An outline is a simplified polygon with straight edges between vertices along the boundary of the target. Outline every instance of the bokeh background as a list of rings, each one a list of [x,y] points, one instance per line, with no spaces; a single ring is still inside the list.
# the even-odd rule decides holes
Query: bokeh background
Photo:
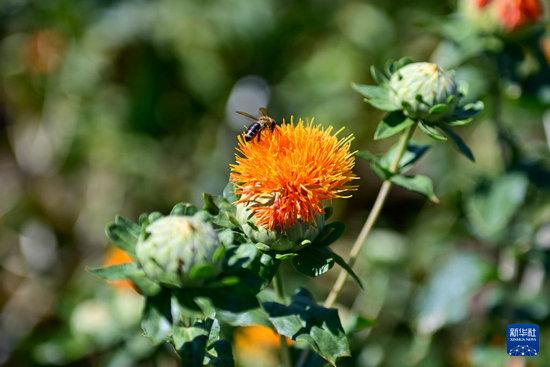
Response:
[[[367,287],[363,293],[350,281],[341,300],[341,310],[352,339],[353,358],[344,363],[351,366],[525,366],[525,362],[512,361],[505,353],[505,324],[514,321],[531,321],[541,325],[542,354],[526,363],[533,366],[550,366],[550,228],[549,173],[550,109],[550,40],[539,44],[547,53],[530,84],[522,85],[501,75],[503,96],[496,99],[483,63],[456,62],[433,25],[457,11],[455,0],[334,1],[324,0],[172,0],[150,1],[84,0],[4,0],[0,2],[0,366],[176,366],[178,361],[168,347],[151,345],[138,328],[142,299],[125,284],[106,284],[85,271],[87,267],[125,259],[111,250],[104,234],[104,225],[118,213],[134,219],[142,212],[167,211],[180,200],[198,203],[202,192],[219,193],[226,184],[237,135],[248,122],[234,113],[235,109],[253,112],[266,105],[274,118],[315,117],[316,122],[342,127],[355,134],[354,149],[384,152],[392,142],[373,142],[372,134],[381,115],[350,88],[350,82],[370,83],[369,66],[407,55],[418,61],[434,59],[457,68],[457,77],[469,81],[471,98],[482,97],[488,108],[476,122],[459,131],[477,156],[476,164],[467,161],[448,144],[436,143],[414,170],[432,177],[442,204],[437,205],[416,194],[394,187],[376,228],[361,254],[358,269]],[[381,181],[359,160],[355,171],[362,177],[353,199],[336,202],[336,216],[347,224],[347,232],[334,249],[344,256],[366,217]],[[275,341],[262,330],[235,331],[235,347],[242,366],[276,366]],[[322,300],[338,271],[334,269],[319,279],[306,279],[287,268],[288,288],[306,285]],[[429,142],[418,133],[414,140]]]

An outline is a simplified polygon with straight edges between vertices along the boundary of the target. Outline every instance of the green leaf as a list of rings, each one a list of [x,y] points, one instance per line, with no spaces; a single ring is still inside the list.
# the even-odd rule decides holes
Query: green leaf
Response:
[[[466,214],[474,232],[478,237],[488,240],[497,241],[504,237],[510,222],[517,211],[524,202],[528,185],[528,180],[524,175],[517,173],[512,173],[497,178],[487,186],[478,188],[476,192],[469,196],[465,204]]]
[[[420,129],[426,134],[430,137],[436,140],[441,141],[445,141],[448,139],[447,138],[441,131],[438,127],[430,125],[428,125],[420,121],[419,125]]]
[[[193,205],[188,203],[177,203],[173,208],[170,214],[170,215],[191,216],[192,216],[197,213],[198,209]]]
[[[271,326],[270,322],[267,315],[264,310],[260,308],[256,308],[245,312],[238,313],[226,311],[217,311],[216,315],[218,319],[224,323],[228,324],[232,326],[239,326],[260,325]]]
[[[156,295],[151,297],[146,297],[144,309],[142,317],[141,326],[146,336],[147,336],[156,344],[166,341],[172,332],[171,296],[169,290],[164,289]]]
[[[334,221],[325,225],[322,230],[317,236],[312,245],[320,247],[328,246],[336,241],[343,233],[345,229],[344,223],[338,221]]]
[[[389,79],[385,74],[378,70],[375,66],[371,66],[370,70],[371,74],[372,77],[375,82],[380,85],[382,84],[386,84],[389,80]]]
[[[335,262],[343,268],[358,284],[361,288],[362,289],[364,289],[363,285],[360,279],[357,275],[344,259],[335,253],[330,250],[331,254],[331,255]]]
[[[455,121],[449,121],[448,124],[452,126],[463,125],[471,122],[473,118],[483,111],[484,105],[482,101],[478,101],[476,102],[467,104],[463,106],[458,108],[454,113],[452,117]]]
[[[217,215],[220,211],[220,210],[216,204],[215,204],[213,196],[207,193],[203,193],[203,197],[204,205],[203,209],[212,215]]]
[[[138,225],[121,216],[117,216],[114,222],[107,225],[105,231],[108,238],[118,247],[128,253],[131,257],[135,258],[135,247],[140,235],[141,227]]]
[[[137,267],[135,263],[127,263],[125,264],[121,264],[107,267],[93,268],[88,270],[98,276],[106,280],[119,280],[128,279],[130,273],[134,272]]]
[[[374,135],[374,139],[377,140],[387,138],[392,136],[398,133],[414,124],[413,120],[407,117],[400,111],[395,111],[386,115],[383,119],[378,125]]]
[[[304,341],[321,356],[334,366],[339,358],[343,357],[350,356],[349,344],[341,323],[336,309],[330,309],[317,305],[312,296],[307,290],[301,288],[292,296],[290,305],[287,306],[276,302],[264,302],[262,305],[268,314],[271,321],[279,334],[286,336],[294,340]]]
[[[235,193],[235,188],[232,182],[228,182],[228,183],[223,190],[223,191],[222,195],[224,199],[226,199],[229,203],[233,203],[237,201],[238,199]]]
[[[331,251],[326,251],[325,247],[322,248],[310,247],[299,252],[297,257],[292,258],[292,263],[295,269],[304,274],[311,277],[315,277],[323,274],[332,268],[335,262],[334,258],[331,255]]]
[[[475,158],[472,151],[471,150],[462,139],[459,135],[455,133],[452,129],[448,127],[442,126],[442,128],[448,137],[450,137],[459,151],[470,160],[475,163]]]
[[[400,108],[390,99],[389,89],[383,86],[367,85],[360,85],[353,83],[352,88],[365,97],[365,101],[372,105],[374,107],[381,110],[386,111],[394,111]]]
[[[293,258],[299,255],[297,254],[299,253],[277,253],[279,254],[275,254],[275,258],[278,260],[282,261]]]
[[[428,113],[431,115],[436,115],[445,113],[448,109],[448,105],[446,104],[438,104],[431,107]]]
[[[183,366],[196,367],[206,366],[225,367],[234,367],[234,362],[231,347],[229,343],[225,340],[221,339],[219,321],[210,318],[205,320],[198,320],[190,327],[179,326],[174,328],[173,339],[174,345],[178,352]]]
[[[407,144],[407,148],[402,157],[400,163],[399,172],[403,173],[409,169],[430,149],[430,145],[422,145],[411,142]],[[384,167],[389,171],[389,168],[388,168],[395,159],[399,149],[399,142],[390,148],[390,149],[384,156],[380,158],[380,164]]]
[[[357,151],[356,155],[366,160],[369,165],[376,175],[383,180],[386,180],[393,175],[388,168],[381,164],[379,157],[367,151]]]
[[[407,189],[411,191],[419,193],[427,197],[435,203],[439,203],[439,200],[434,193],[432,181],[429,177],[421,175],[411,176],[399,175],[395,175],[390,178],[391,182],[397,185]]]

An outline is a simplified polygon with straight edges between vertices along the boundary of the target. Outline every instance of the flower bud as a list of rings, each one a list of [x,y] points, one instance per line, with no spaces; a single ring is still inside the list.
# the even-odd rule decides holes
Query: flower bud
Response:
[[[323,228],[325,223],[323,215],[316,215],[313,221],[309,223],[298,221],[293,225],[283,231],[271,230],[257,224],[254,216],[250,210],[243,204],[237,204],[236,217],[239,222],[244,233],[253,243],[262,243],[268,246],[275,251],[288,251],[297,250],[310,244],[318,235]]]
[[[393,102],[403,107],[404,113],[410,118],[427,122],[434,122],[452,114],[458,104],[458,101],[461,95],[457,84],[452,74],[444,71],[436,64],[424,62],[419,62],[406,65],[398,70],[392,75],[389,83],[390,91],[390,98],[392,98]],[[441,112],[435,112],[431,109],[438,105],[445,105]]]
[[[201,220],[196,216],[168,216],[158,219],[146,227],[147,236],[139,241],[136,248],[137,257],[141,266],[148,277],[156,282],[174,286],[196,286],[201,284],[205,278],[217,275],[221,270],[224,247],[220,242],[217,234],[211,225]]]

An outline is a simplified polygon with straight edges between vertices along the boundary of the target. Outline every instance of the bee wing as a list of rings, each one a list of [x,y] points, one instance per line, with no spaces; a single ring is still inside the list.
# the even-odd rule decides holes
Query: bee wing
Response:
[[[265,107],[261,107],[260,109],[259,107],[259,111],[262,116],[268,116],[267,109]]]
[[[259,119],[258,118],[246,112],[240,111],[236,111],[236,113],[237,113],[251,119],[255,121]]]

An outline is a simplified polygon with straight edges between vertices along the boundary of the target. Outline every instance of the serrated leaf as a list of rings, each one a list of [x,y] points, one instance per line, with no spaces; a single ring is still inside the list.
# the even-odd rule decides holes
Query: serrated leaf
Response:
[[[307,290],[301,288],[292,296],[290,305],[287,306],[276,302],[264,302],[262,305],[268,314],[271,321],[279,334],[286,336],[294,340],[300,340],[304,341],[321,356],[334,366],[339,358],[343,357],[350,356],[349,344],[341,323],[336,309],[330,309],[317,305],[312,296]]]
[[[135,258],[135,248],[141,231],[141,227],[125,218],[120,216],[117,216],[114,222],[107,225],[105,231],[106,235],[113,243],[115,245],[127,253],[133,258]]]
[[[409,169],[430,149],[430,145],[422,145],[411,142],[407,144],[407,148],[402,157],[400,163],[399,172],[403,173]],[[400,143],[398,142],[390,148],[390,149],[385,155],[380,158],[379,163],[389,171],[389,168],[388,168],[395,159],[398,152]]]
[[[459,135],[454,132],[451,128],[443,126],[442,128],[445,133],[453,142],[455,146],[459,151],[460,152],[470,160],[475,163],[475,158],[472,151],[471,150],[462,139]]]
[[[427,197],[435,203],[439,203],[439,200],[434,193],[432,181],[429,177],[421,175],[412,176],[398,175],[390,177],[390,181],[395,184],[411,191],[419,193]]]
[[[343,268],[357,283],[361,288],[362,289],[364,289],[363,285],[360,279],[357,275],[344,259],[335,253],[330,250],[331,254],[331,255],[335,262]]]
[[[146,297],[145,304],[142,317],[141,326],[146,336],[150,338],[156,345],[167,340],[172,333],[171,296],[169,290],[164,289],[156,295],[151,297]]]
[[[389,90],[385,87],[381,86],[369,85],[359,85],[353,83],[351,87],[365,97],[365,101],[372,105],[374,107],[381,110],[386,111],[394,111],[400,108],[390,98]]]
[[[510,222],[520,206],[524,203],[528,185],[528,180],[524,175],[517,173],[513,173],[499,177],[490,183],[489,187],[481,187],[474,193],[468,197],[465,204],[466,214],[475,234],[483,239],[497,241],[503,237]]]
[[[359,151],[355,154],[359,157],[365,159],[373,171],[377,176],[383,180],[386,180],[393,175],[385,166],[380,163],[380,158],[377,156],[367,151]]]
[[[222,195],[229,203],[233,203],[238,200],[238,199],[235,193],[235,189],[233,184],[234,183],[230,182],[224,187]]]
[[[344,223],[337,221],[333,221],[333,222],[326,224],[318,235],[313,242],[314,246],[321,247],[328,246],[338,240],[343,233],[345,229]]]
[[[422,122],[421,121],[418,125],[422,131],[430,137],[436,140],[441,141],[445,141],[448,139],[438,127],[429,125]]]
[[[414,121],[406,116],[400,111],[395,111],[386,115],[378,125],[374,135],[374,139],[377,140],[387,138],[392,136],[413,125]]]
[[[292,264],[296,270],[310,277],[316,277],[325,273],[332,268],[335,262],[330,252],[324,248],[309,247],[299,252],[297,256],[292,258]]]
[[[482,101],[478,101],[476,102],[467,104],[456,109],[456,110],[453,114],[453,119],[461,121],[472,121],[473,118],[483,111],[484,105]],[[448,123],[452,125],[458,125],[452,121]]]
[[[136,263],[127,263],[125,264],[120,264],[107,267],[93,268],[88,270],[92,273],[106,280],[119,280],[128,279],[129,273],[133,272],[136,267]]]

